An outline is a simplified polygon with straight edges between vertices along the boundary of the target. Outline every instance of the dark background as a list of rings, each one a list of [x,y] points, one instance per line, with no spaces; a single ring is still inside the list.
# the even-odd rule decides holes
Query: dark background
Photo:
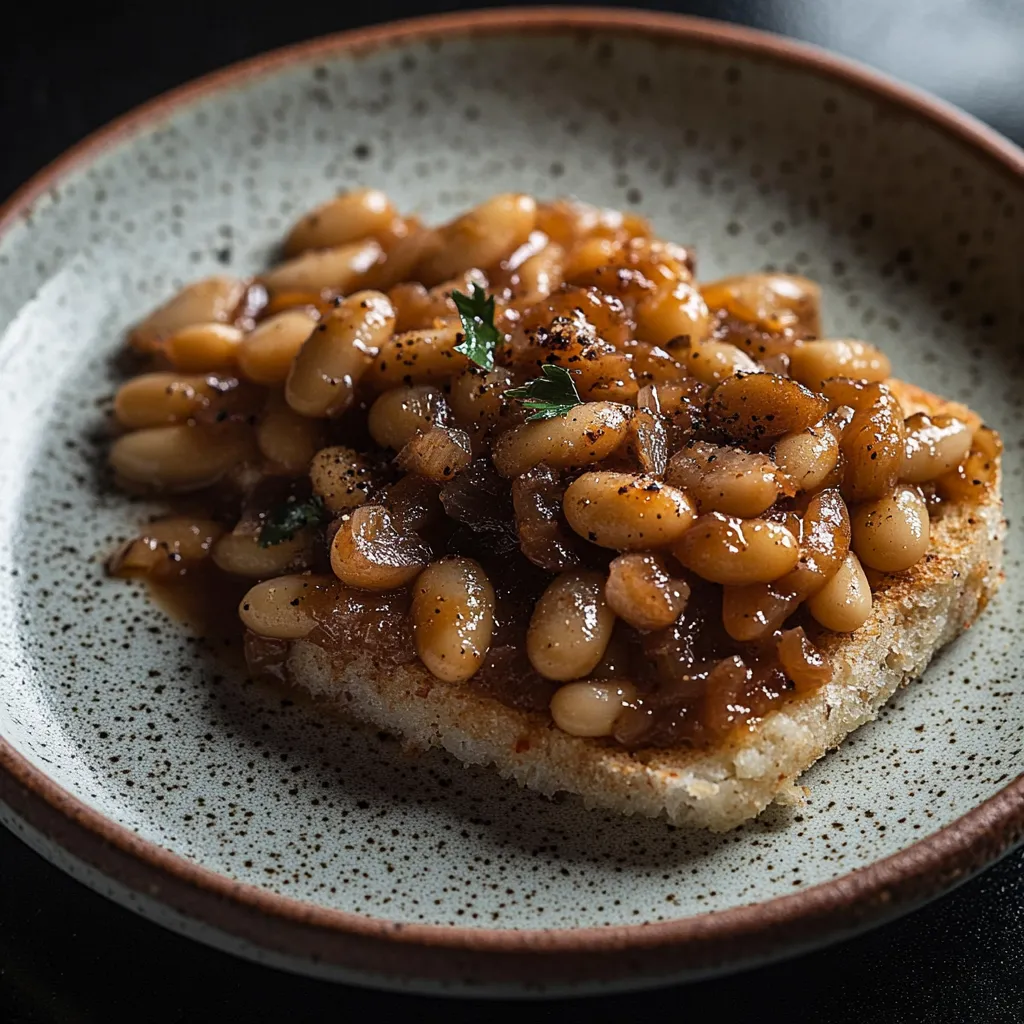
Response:
[[[638,1020],[713,1016],[718,1021],[868,1022],[1024,1022],[1024,852],[1019,851],[954,893],[894,924],[832,948],[739,976],[649,993],[561,1003],[505,1004],[442,1001],[362,991],[273,972],[191,943],[118,908],[61,874],[5,832],[0,831],[0,1022],[203,1021],[357,1020],[368,1015],[459,1022],[514,1015],[534,1020]],[[66,147],[133,106],[192,77],[270,48],[340,29],[412,15],[486,4],[365,3],[301,4],[207,0],[202,3],[86,3],[60,8],[23,5],[0,20],[0,200]],[[957,103],[1020,143],[1024,143],[1024,0],[680,0],[648,7],[723,18],[803,38],[866,62]]]

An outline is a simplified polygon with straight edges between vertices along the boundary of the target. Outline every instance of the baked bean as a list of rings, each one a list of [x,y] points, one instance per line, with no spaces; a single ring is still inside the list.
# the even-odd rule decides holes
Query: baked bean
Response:
[[[271,386],[284,384],[291,369],[294,359],[317,325],[317,320],[306,310],[286,310],[263,321],[244,337],[237,352],[237,360],[240,373],[254,383]]]
[[[134,328],[130,336],[132,346],[144,352],[155,352],[166,339],[184,328],[199,324],[229,322],[243,299],[247,285],[241,279],[225,276],[214,276],[188,285],[167,302],[154,311]]]
[[[964,460],[952,470],[938,478],[936,482],[938,491],[942,497],[956,501],[975,501],[983,497],[999,478],[999,457],[1004,447],[997,432],[982,425],[974,433],[970,452]]]
[[[722,597],[722,621],[728,636],[740,642],[751,642],[765,639],[780,629],[785,621],[800,605],[800,597],[783,587],[785,577],[775,583],[756,583],[734,586],[724,586]]]
[[[616,246],[608,263],[588,273],[582,273],[580,267],[573,267],[573,281],[614,297],[633,308],[638,321],[644,320],[647,331],[639,331],[638,335],[644,340],[662,344],[679,335],[674,329],[686,337],[704,337],[707,321],[707,310],[702,298],[688,284],[692,275],[682,261],[686,252],[651,239],[633,239],[624,245]]]
[[[400,332],[431,327],[438,315],[449,317],[456,311],[448,308],[447,302],[450,297],[448,293],[441,299],[444,303],[443,310],[440,314],[432,307],[430,292],[420,282],[402,281],[387,290],[387,294],[396,312],[396,330]]]
[[[706,337],[709,329],[709,311],[704,299],[696,287],[687,281],[678,281],[672,285],[642,299],[636,306],[635,315],[638,338],[656,345],[666,345],[675,339],[686,338],[697,344]]]
[[[650,239],[654,234],[649,220],[640,214],[620,211],[608,208],[601,208],[598,222],[593,231],[598,234],[602,234],[629,242],[640,239]],[[693,269],[693,258],[691,252],[684,247],[673,243],[663,243],[682,253],[679,257],[691,274]]]
[[[111,574],[124,577],[146,577],[156,579],[165,579],[185,575],[188,570],[208,558],[213,544],[223,532],[223,527],[211,520],[177,515],[149,523],[139,536],[126,543],[109,561],[108,570]]]
[[[715,511],[746,518],[757,517],[774,503],[781,492],[775,464],[767,455],[754,453],[701,441],[692,441],[671,457],[666,472],[666,482],[683,489],[696,501],[699,512]]]
[[[222,535],[214,545],[212,555],[214,563],[222,570],[233,575],[258,579],[266,579],[306,568],[310,561],[313,537],[310,530],[304,529],[297,532],[293,537],[265,547],[259,545],[258,533],[237,528],[234,532]]]
[[[872,610],[872,596],[869,583],[859,560],[854,552],[850,551],[839,570],[818,592],[808,599],[807,606],[812,615],[822,626],[835,632],[852,633],[867,620]]]
[[[662,547],[677,541],[695,520],[693,505],[684,493],[671,485],[661,483],[652,477],[616,472],[602,471],[585,473],[570,484],[565,493],[563,507],[567,521],[578,534],[601,546],[622,551]]]
[[[756,373],[761,371],[762,367],[744,351],[732,344],[713,340],[691,341],[686,345],[670,346],[669,351],[682,363],[686,373],[709,385],[713,385],[739,373]]]
[[[454,348],[464,339],[460,324],[448,323],[434,328],[396,334],[381,343],[379,353],[362,380],[375,393],[402,385],[410,385],[444,380],[458,373],[469,365],[468,357]]]
[[[515,272],[515,282],[512,289],[512,302],[520,308],[528,306],[545,299],[561,286],[564,280],[565,252],[561,246],[553,243],[545,246],[539,251],[522,262]]]
[[[636,691],[634,685],[622,679],[590,682],[573,682],[559,688],[551,699],[550,710],[555,726],[571,736],[592,738],[610,736],[617,718],[625,706],[635,699]]]
[[[605,601],[602,575],[598,571],[563,572],[549,584],[534,608],[526,638],[527,653],[532,666],[546,678],[561,681],[577,679],[590,673],[601,661],[613,631],[615,616]]]
[[[507,368],[497,366],[491,371],[470,364],[466,369],[452,379],[448,401],[457,424],[468,432],[476,452],[492,432],[502,426],[509,427],[522,420],[522,408],[504,398],[504,392],[513,385],[513,376]]]
[[[186,327],[168,337],[163,346],[163,353],[176,370],[191,373],[201,373],[232,370],[236,365],[239,346],[243,337],[242,330],[231,324],[211,322]]]
[[[616,615],[637,629],[652,630],[663,628],[674,622],[684,610],[691,590],[684,580],[672,577],[667,570],[664,559],[655,554],[635,552],[620,555],[611,562],[605,588],[605,598]]]
[[[419,260],[416,276],[429,286],[451,278],[470,267],[489,267],[508,255],[529,238],[536,221],[536,202],[531,196],[506,192],[491,198],[438,230],[435,245]]]
[[[694,378],[685,378],[675,383],[659,384],[658,389],[659,399],[666,422],[669,450],[675,451],[690,440],[698,433],[703,434],[707,428],[707,399],[712,389]]]
[[[297,640],[305,637],[316,627],[321,609],[335,607],[343,593],[343,588],[337,579],[328,575],[292,574],[266,580],[253,586],[242,599],[239,605],[239,616],[245,627],[260,636],[283,640]]]
[[[377,444],[397,451],[418,434],[425,432],[435,425],[443,425],[449,420],[449,411],[445,397],[440,388],[428,385],[394,388],[384,392],[374,401],[367,414],[367,424],[370,434]]]
[[[842,490],[847,502],[856,503],[878,499],[895,485],[902,464],[905,450],[903,411],[892,391],[883,383],[863,383],[842,378],[832,378],[823,385],[823,391],[834,408],[844,405],[855,409],[854,415],[842,434],[839,447],[846,461]]]
[[[375,239],[364,240],[332,248],[311,250],[282,263],[263,274],[261,280],[270,292],[289,292],[296,291],[315,292],[328,290],[345,295],[364,286],[368,273],[383,256],[382,247]]]
[[[905,447],[899,475],[901,480],[911,483],[925,483],[953,470],[964,461],[970,451],[972,440],[972,432],[968,425],[955,417],[942,415],[930,417],[922,412],[907,418],[905,422]]]
[[[910,568],[925,556],[929,543],[929,517],[926,504],[916,487],[900,486],[893,491],[873,501],[857,506],[851,515],[852,533],[852,545],[859,559],[867,566],[885,573],[898,572]]]
[[[599,216],[599,209],[589,204],[576,199],[561,198],[537,203],[536,228],[564,247],[568,247],[588,236],[590,227],[597,223]]]
[[[584,355],[582,363],[569,357],[546,360],[573,369],[577,376],[574,382],[581,397],[587,401],[609,401],[632,404],[639,389],[639,385],[625,353],[608,351],[591,359]]]
[[[772,373],[788,376],[788,352],[792,349],[794,342],[793,332],[789,330],[778,332],[769,329],[763,324],[738,320],[719,311],[713,321],[713,336],[715,340],[735,346],[754,358],[762,369]]]
[[[398,215],[385,193],[377,189],[363,188],[344,193],[320,205],[303,216],[293,227],[284,244],[285,254],[294,255],[309,249],[335,248],[387,232]]]
[[[813,492],[821,487],[836,468],[839,456],[839,445],[836,435],[824,420],[801,431],[786,435],[777,442],[773,450],[773,458],[780,472],[789,482],[794,492],[805,491]]]
[[[478,269],[472,268],[462,274],[429,290],[418,282],[402,282],[392,287],[387,293],[396,311],[396,331],[402,333],[416,329],[427,329],[435,326],[435,321],[440,318],[452,318],[458,316],[458,310],[452,297],[454,290],[466,295],[471,295],[475,284],[487,291],[489,284],[486,275]]]
[[[776,273],[756,273],[725,278],[701,286],[701,292],[711,310],[726,312],[739,320],[758,325],[771,332],[793,331],[802,336],[820,337],[820,287],[809,279],[795,275]]]
[[[403,471],[416,474],[434,482],[441,483],[450,480],[458,473],[467,468],[472,460],[469,434],[456,428],[433,426],[424,433],[416,435],[409,440],[396,457],[396,463]]]
[[[256,430],[257,443],[263,456],[287,473],[299,474],[305,472],[323,442],[323,428],[321,423],[297,413],[289,407],[280,393],[275,391],[269,397],[266,408]]]
[[[829,409],[826,399],[792,379],[771,373],[740,373],[728,378],[717,385],[711,395],[708,405],[708,418],[712,427],[737,441],[754,442],[803,430],[820,420]]]
[[[631,358],[630,367],[641,389],[654,385],[661,387],[678,382],[685,377],[685,367],[663,348],[633,339],[622,344],[622,350]]]
[[[135,429],[187,422],[217,398],[216,378],[201,376],[187,376],[170,372],[154,372],[136,376],[122,385],[115,396],[114,413],[120,424],[130,429]]]
[[[252,432],[247,426],[227,423],[218,426],[198,425],[174,425],[141,429],[117,439],[110,450],[110,464],[118,476],[131,483],[169,492],[182,492],[201,489],[214,483],[239,464],[251,459],[255,454]]]
[[[342,512],[365,503],[369,491],[373,485],[373,475],[369,462],[354,449],[342,446],[322,448],[314,454],[309,465],[309,473],[314,493],[322,499],[326,507],[333,512]]]
[[[594,275],[602,268],[614,265],[621,255],[623,242],[604,237],[595,236],[579,241],[568,250],[565,268],[565,280],[573,284],[578,284],[592,280]]]
[[[844,433],[852,421],[856,411],[851,406],[839,404],[834,408],[830,409],[829,413],[825,416],[822,422],[839,442],[842,438]]]
[[[334,417],[346,411],[354,399],[355,387],[394,330],[394,311],[388,298],[381,292],[357,292],[344,299],[312,332],[293,361],[285,386],[285,398],[293,410],[305,416],[316,417]]]
[[[448,682],[462,682],[472,677],[483,661],[489,648],[494,627],[495,594],[485,572],[477,562],[467,558],[449,557],[429,565],[417,578],[413,588],[411,615],[417,652],[422,662],[434,676]]]
[[[777,582],[778,591],[791,593],[802,599],[817,591],[839,569],[849,549],[851,538],[851,523],[848,510],[839,492],[833,488],[819,492],[810,500],[799,524],[800,558],[796,568]]]
[[[529,260],[544,250],[550,241],[547,235],[543,231],[533,230],[524,242],[517,247],[499,262],[495,271],[496,279],[501,281],[504,288],[511,292],[519,269]]]
[[[306,312],[316,320],[334,308],[337,295],[329,291],[321,292],[279,292],[270,297],[261,311],[261,323],[282,312],[298,310]]]
[[[619,350],[601,335],[601,327],[586,316],[592,314],[598,323],[617,320],[618,309],[611,309],[592,299],[592,293],[580,288],[557,293],[525,314],[512,336],[507,350],[512,363],[533,376],[546,364],[558,365],[573,372],[575,386],[582,397],[596,400],[633,401],[639,389],[627,352]],[[571,308],[564,310],[568,299]],[[582,305],[573,305],[573,301],[581,301]],[[613,330],[621,325],[615,322]]]
[[[633,339],[634,327],[622,302],[614,296],[603,294],[597,288],[566,285],[560,288],[544,300],[522,313],[520,328],[511,335],[509,350],[514,361],[536,367],[538,351],[543,350],[542,356],[546,357],[549,351],[569,350],[572,355],[590,356],[625,353]],[[550,333],[556,336],[548,340]]]
[[[629,412],[625,406],[607,402],[591,402],[575,407],[563,416],[524,423],[500,435],[493,446],[492,459],[499,473],[508,478],[519,476],[542,462],[554,468],[563,469],[591,465],[610,455],[626,438]]]
[[[799,556],[798,541],[788,529],[778,523],[761,519],[741,519],[712,512],[699,517],[673,549],[673,553],[685,567],[710,581],[735,586],[753,583],[768,583],[785,575],[796,566]]]
[[[789,354],[790,360],[790,375],[813,390],[820,390],[825,380],[834,377],[840,377],[872,382],[884,381],[892,371],[890,361],[879,349],[868,343],[856,340],[841,339],[804,341],[798,343]]]
[[[799,537],[800,549],[799,561],[794,569],[774,582],[724,587],[722,607],[723,624],[729,636],[740,642],[762,640],[776,632],[804,600],[821,589],[841,567],[849,550],[851,530],[849,516],[844,502],[835,488],[814,495],[801,519],[786,524],[790,532]]]
[[[408,281],[413,278],[416,264],[435,243],[436,230],[423,228],[417,223],[406,221],[406,230],[405,234],[384,245],[385,251],[377,263],[366,271],[362,284],[362,288],[386,291],[403,281]]]
[[[539,203],[537,209],[537,227],[564,247],[587,238],[598,238],[623,242],[633,237],[648,237],[652,234],[649,222],[641,216],[600,207],[576,199],[560,198],[549,202]]]
[[[363,505],[342,517],[341,524],[332,541],[330,554],[332,568],[336,576],[348,585],[368,590],[388,590],[407,585],[424,569],[429,559],[429,553],[420,539],[414,535],[401,534],[396,530],[389,510],[382,505]]]
[[[832,679],[832,666],[827,655],[810,642],[802,626],[783,632],[777,643],[777,652],[780,664],[787,676],[793,681],[797,694],[813,692]]]

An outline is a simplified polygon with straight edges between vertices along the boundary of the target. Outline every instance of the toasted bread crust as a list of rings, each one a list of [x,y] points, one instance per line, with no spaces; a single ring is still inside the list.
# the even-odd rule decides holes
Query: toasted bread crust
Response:
[[[649,816],[666,815],[671,823],[726,831],[755,816],[773,801],[793,799],[795,779],[854,729],[873,718],[896,689],[921,675],[934,653],[968,627],[1001,583],[1002,538],[1006,529],[998,485],[980,503],[950,507],[933,525],[930,553],[910,571],[887,577],[876,587],[872,617],[852,635],[831,634],[824,642],[835,666],[832,680],[814,694],[791,701],[713,750],[667,749],[630,752],[602,741],[573,737],[554,727],[546,717],[514,710],[465,686],[436,680],[420,664],[380,669],[368,659],[356,659],[335,667],[323,650],[301,641],[292,648],[289,665],[292,681],[350,715],[401,736],[414,747],[442,747],[467,764],[493,764],[501,775],[547,794],[566,791],[579,795],[589,805]],[[948,411],[978,420],[969,410],[900,381],[891,382],[907,413]]]

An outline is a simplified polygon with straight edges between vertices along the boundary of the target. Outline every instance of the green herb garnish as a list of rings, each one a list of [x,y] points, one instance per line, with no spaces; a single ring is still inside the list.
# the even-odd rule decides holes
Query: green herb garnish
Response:
[[[292,499],[283,503],[268,511],[258,537],[258,545],[263,548],[275,545],[292,538],[295,534],[306,526],[319,525],[326,519],[327,511],[320,496],[314,496],[306,501],[298,502]]]
[[[583,404],[569,371],[559,365],[547,363],[541,366],[542,376],[520,387],[509,389],[504,393],[509,397],[517,400],[531,413],[526,417],[527,421],[548,419],[564,415],[574,407]]]
[[[494,350],[502,338],[494,323],[495,299],[487,294],[478,284],[474,283],[471,297],[454,290],[451,294],[459,313],[464,332],[464,340],[455,346],[455,350],[465,355],[473,362],[487,370],[494,369]]]

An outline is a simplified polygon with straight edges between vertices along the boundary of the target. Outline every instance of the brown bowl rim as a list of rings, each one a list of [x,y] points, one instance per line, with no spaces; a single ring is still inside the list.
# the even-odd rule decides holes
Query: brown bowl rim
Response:
[[[646,960],[617,962],[632,970],[713,969],[856,931],[934,896],[986,866],[1024,837],[1024,773],[964,816],[901,851],[828,882],[759,903],[656,923],[557,929],[496,929],[401,923],[321,907],[231,880],[143,839],[94,810],[59,786],[0,737],[0,797],[22,818],[72,854],[136,892],[149,895],[217,929],[286,953],[364,970],[464,980],[507,980],[608,977],[609,954],[644,950]],[[692,17],[642,11],[584,8],[517,8],[435,15],[343,32],[258,55],[175,88],[139,106],[88,136],[33,176],[0,207],[0,234],[31,214],[33,204],[79,165],[206,95],[282,69],[340,53],[357,53],[412,40],[457,34],[588,31],[625,33],[720,47],[798,67],[852,87],[926,121],[985,156],[1020,185],[1024,184],[1024,150],[956,107],[859,64],[810,45],[749,28]],[[540,963],[563,960],[554,973]],[[474,955],[448,963],[458,951]]]

